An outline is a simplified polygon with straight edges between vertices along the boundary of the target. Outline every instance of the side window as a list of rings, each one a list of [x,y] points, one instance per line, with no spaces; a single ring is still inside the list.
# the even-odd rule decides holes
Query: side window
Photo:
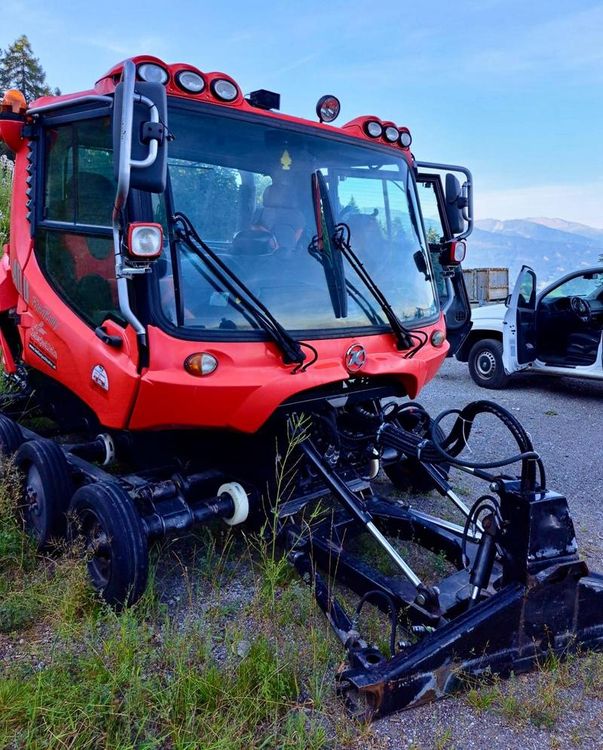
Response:
[[[446,237],[440,214],[435,187],[431,181],[417,183],[418,192],[430,253],[441,308],[445,307],[450,297],[450,284],[445,275],[440,259],[441,247],[440,243]]]
[[[535,304],[536,288],[535,278],[532,271],[532,273],[526,272],[520,280],[518,300],[517,308],[524,309],[533,309]]]
[[[44,197],[43,212],[36,242],[36,257],[49,280],[61,296],[91,325],[99,325],[108,313],[118,310],[111,225],[111,218],[115,192],[113,173],[110,118],[102,117],[46,129],[45,143],[46,147]]]

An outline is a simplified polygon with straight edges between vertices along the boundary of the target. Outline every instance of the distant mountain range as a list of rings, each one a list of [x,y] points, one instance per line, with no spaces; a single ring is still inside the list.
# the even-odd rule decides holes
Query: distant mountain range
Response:
[[[508,267],[511,287],[522,265],[530,265],[537,274],[539,288],[571,271],[603,264],[599,259],[603,256],[603,230],[556,218],[537,218],[504,220],[486,219],[477,221],[473,232],[468,241],[467,259],[462,265],[467,268],[480,267]]]

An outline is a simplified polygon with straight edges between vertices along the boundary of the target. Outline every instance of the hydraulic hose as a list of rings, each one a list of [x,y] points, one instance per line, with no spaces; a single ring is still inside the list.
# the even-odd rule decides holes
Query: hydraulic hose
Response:
[[[400,413],[409,408],[417,409],[428,417],[427,413],[423,407],[417,404],[406,404],[393,411],[379,430],[379,438],[381,443],[427,463],[437,464],[448,463],[454,466],[477,469],[491,469],[500,468],[521,461],[522,465],[521,475],[522,489],[526,491],[533,490],[536,484],[536,466],[539,467],[541,488],[545,486],[544,468],[528,434],[516,417],[503,407],[490,401],[481,400],[470,403],[462,409],[448,409],[429,422],[428,437],[405,430],[398,425],[392,423]],[[468,461],[457,457],[468,444],[475,417],[488,412],[500,420],[512,435],[520,450],[517,454],[494,461]],[[456,414],[457,418],[448,435],[442,440],[438,435],[438,428],[443,419],[452,414]]]

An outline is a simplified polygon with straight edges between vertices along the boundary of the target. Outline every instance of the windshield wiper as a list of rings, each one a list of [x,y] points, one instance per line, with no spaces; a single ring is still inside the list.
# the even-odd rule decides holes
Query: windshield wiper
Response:
[[[200,258],[210,271],[229,293],[236,304],[240,304],[256,321],[261,328],[271,337],[281,350],[284,364],[297,364],[300,368],[307,356],[302,349],[300,342],[296,341],[249,288],[244,283],[203,240],[188,217],[183,212],[175,212],[172,218],[175,236]],[[294,372],[298,371],[297,367]]]
[[[362,310],[372,324],[378,326],[384,325],[384,321],[378,314],[373,306],[363,293],[346,278],[345,284],[348,294]],[[318,241],[316,235],[312,240],[308,248],[309,254],[321,264],[324,270],[325,257],[322,252],[318,249]]]
[[[336,318],[346,318],[348,313],[347,304],[346,282],[342,256],[335,246],[335,224],[332,210],[324,177],[321,172],[318,170],[312,174],[312,193],[317,229],[317,234],[309,249],[311,254],[320,259],[323,268],[334,313]]]
[[[345,224],[334,225],[332,208],[326,182],[321,172],[318,170],[312,174],[312,183],[315,205],[322,205],[321,215],[331,218],[330,224],[325,221],[326,227],[330,230],[328,247],[337,250],[340,261],[342,285],[345,293],[345,279],[341,257],[344,256],[352,268],[378,302],[390,325],[397,341],[397,349],[402,350],[408,350],[415,346],[412,339],[412,335],[399,319],[388,300],[351,247],[350,240],[351,233],[349,227]],[[319,234],[322,229],[319,224]]]

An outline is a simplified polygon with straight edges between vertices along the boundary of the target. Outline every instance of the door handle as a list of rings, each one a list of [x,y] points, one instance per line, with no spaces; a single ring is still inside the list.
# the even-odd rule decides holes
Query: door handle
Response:
[[[95,335],[104,343],[114,348],[120,348],[123,344],[123,340],[120,336],[108,334],[102,326],[98,326],[95,330]]]

